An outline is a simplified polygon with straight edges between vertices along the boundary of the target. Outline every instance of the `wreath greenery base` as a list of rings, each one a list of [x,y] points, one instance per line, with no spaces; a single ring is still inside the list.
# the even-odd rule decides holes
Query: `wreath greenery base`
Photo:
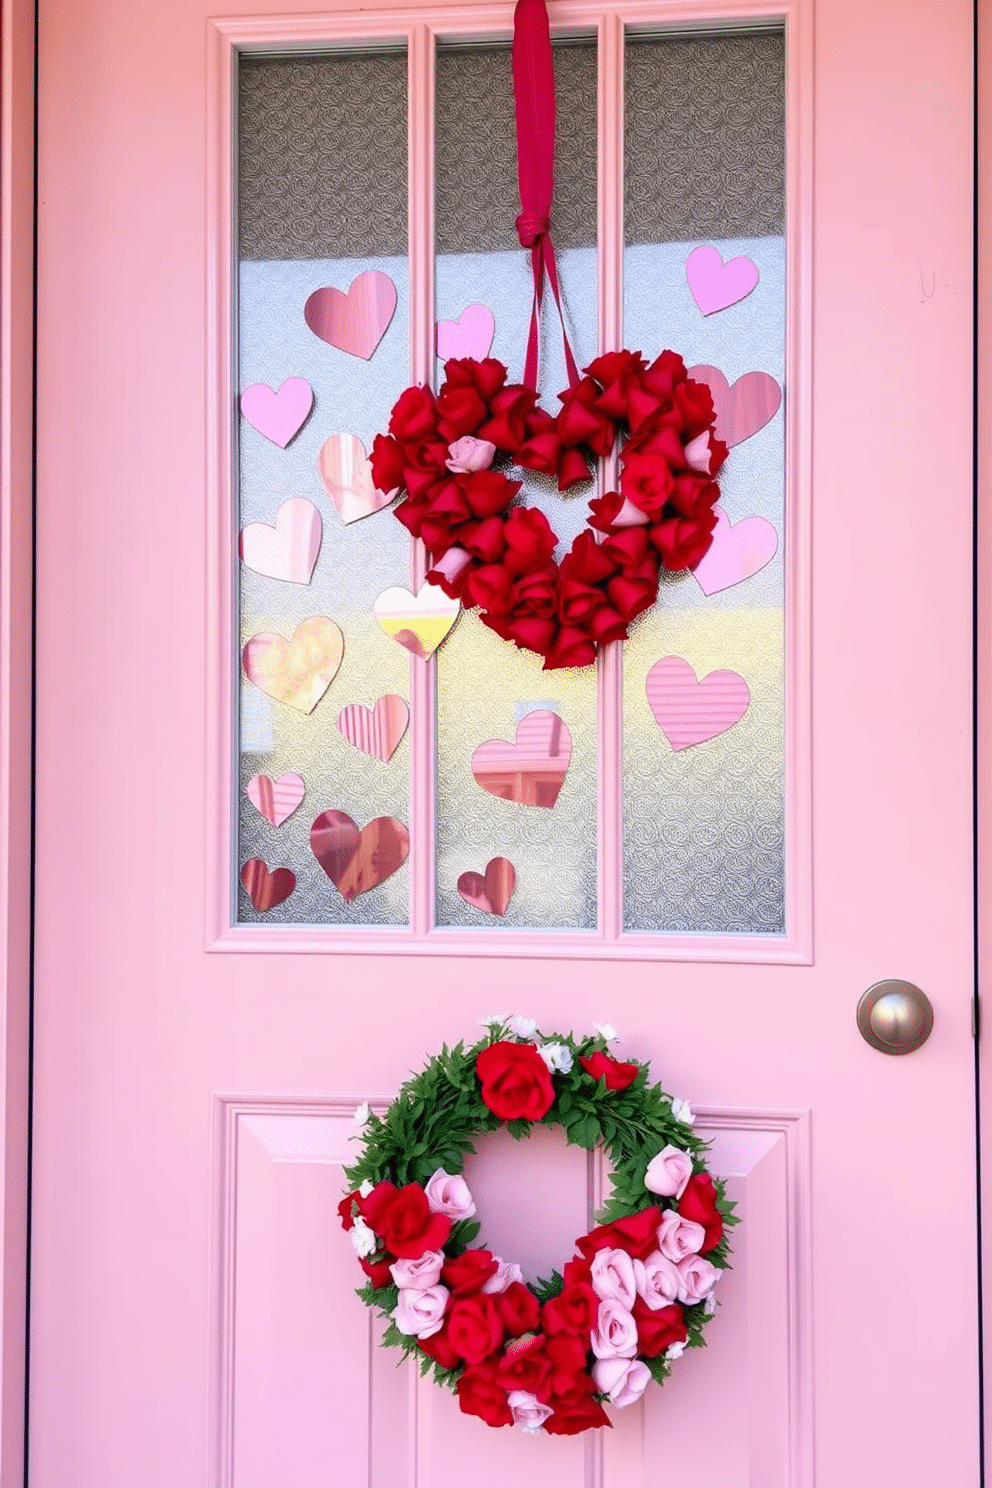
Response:
[[[566,1435],[612,1424],[604,1407],[622,1408],[639,1398],[650,1381],[662,1384],[685,1349],[703,1346],[720,1273],[729,1266],[728,1229],[737,1222],[722,1183],[705,1169],[706,1144],[693,1131],[691,1109],[651,1082],[648,1062],[618,1060],[608,1051],[614,1030],[604,1025],[592,1036],[538,1032],[532,1019],[488,1019],[484,1038],[470,1046],[445,1047],[405,1084],[381,1117],[359,1107],[364,1153],[345,1173],[349,1188],[338,1209],[367,1278],[357,1296],[386,1320],[382,1343],[419,1359],[421,1371],[457,1393],[462,1410],[493,1426],[516,1425],[527,1431]],[[518,1266],[476,1243],[482,1228],[461,1169],[476,1135],[502,1128],[522,1139],[538,1124],[561,1126],[569,1143],[591,1150],[601,1142],[611,1165],[611,1193],[592,1230],[577,1239],[573,1257],[543,1281],[525,1281]]]

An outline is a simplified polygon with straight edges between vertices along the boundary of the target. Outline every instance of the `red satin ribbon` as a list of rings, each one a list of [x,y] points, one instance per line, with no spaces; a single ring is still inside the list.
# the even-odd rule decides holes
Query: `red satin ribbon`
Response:
[[[521,208],[516,225],[521,246],[531,249],[534,295],[523,380],[527,387],[537,389],[539,345],[539,325],[545,272],[555,301],[561,323],[566,364],[571,387],[579,382],[579,374],[565,325],[555,253],[549,223],[553,194],[555,131],[555,97],[553,55],[545,0],[517,0],[514,18],[513,63],[517,134],[518,179]]]

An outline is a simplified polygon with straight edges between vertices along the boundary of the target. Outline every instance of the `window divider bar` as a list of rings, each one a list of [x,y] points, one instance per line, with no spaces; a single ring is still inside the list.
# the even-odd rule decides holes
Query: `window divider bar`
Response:
[[[610,11],[600,18],[598,29],[598,172],[599,352],[619,349],[623,344],[623,95],[624,27],[620,16]],[[613,643],[602,649],[598,670],[598,891],[600,936],[611,942],[621,935],[623,892],[622,796],[623,725],[622,708],[623,667],[621,643]],[[601,491],[615,488],[619,464],[615,452],[600,464]]]
[[[435,240],[434,217],[434,129],[435,37],[428,24],[416,24],[408,32],[408,155],[410,330],[410,382],[434,385],[434,326]],[[426,660],[410,657],[410,924],[415,936],[426,936],[434,926],[435,901],[436,657]],[[428,568],[422,542],[411,539],[411,586],[415,594],[422,585]]]

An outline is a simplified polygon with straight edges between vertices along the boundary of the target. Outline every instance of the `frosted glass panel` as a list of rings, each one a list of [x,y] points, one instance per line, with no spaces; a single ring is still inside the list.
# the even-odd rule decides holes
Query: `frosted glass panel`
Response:
[[[733,524],[755,515],[772,524],[779,540],[775,558],[758,572],[707,595],[692,574],[664,579],[657,607],[639,620],[624,650],[624,925],[631,930],[698,932],[781,932],[784,927],[784,423],[782,411],[732,449],[720,477],[722,510]],[[718,367],[730,383],[760,369],[785,385],[784,132],[784,42],[780,32],[751,35],[692,39],[628,39],[625,88],[625,343],[652,355],[665,346],[680,351],[688,364]],[[731,671],[746,679],[751,703],[741,720],[709,740],[675,750],[649,707],[645,680],[652,666],[669,655],[687,660],[700,680],[713,671]],[[747,256],[760,270],[757,288],[740,300],[704,317],[688,289],[685,260],[700,243],[715,245],[724,260]]]
[[[368,447],[409,378],[408,334],[406,57],[401,53],[349,53],[326,57],[241,59],[238,96],[239,181],[238,364],[240,389],[260,382],[277,389],[285,378],[305,378],[314,390],[313,412],[285,449],[241,419],[238,447],[240,522],[273,524],[281,504],[301,497],[319,512],[323,539],[310,584],[265,575],[240,564],[240,644],[263,632],[290,638],[299,622],[314,615],[331,617],[344,633],[344,661],[311,714],[272,698],[241,676],[241,705],[238,866],[255,857],[296,874],[296,888],[283,902],[261,913],[239,887],[238,919],[357,925],[407,923],[409,895],[408,864],[348,904],[310,851],[310,826],[324,811],[344,811],[361,830],[373,817],[393,816],[409,826],[409,750],[406,738],[387,762],[371,757],[344,739],[337,721],[346,704],[372,705],[386,692],[409,700],[409,656],[374,621],[373,604],[381,589],[409,580],[409,540],[387,509],[345,526],[320,477],[317,458],[326,440],[339,433],[357,436]],[[356,277],[374,269],[388,275],[397,291],[396,311],[369,359],[317,337],[304,320],[304,304],[314,291],[331,286],[347,291]],[[304,801],[281,826],[265,819],[245,795],[249,779],[261,773],[276,781],[288,773],[303,777]]]
[[[437,913],[439,925],[594,929],[596,922],[596,671],[542,673],[540,658],[516,650],[465,614],[438,654]],[[531,261],[516,239],[516,146],[509,48],[493,47],[442,49],[437,58],[436,152],[437,314],[456,321],[469,303],[482,302],[494,311],[496,330],[492,353],[508,366],[511,380],[521,378],[532,294]],[[558,122],[556,193],[552,223],[573,342],[580,365],[597,351],[596,189],[597,185],[596,49],[591,40],[555,45]],[[553,808],[498,798],[480,787],[470,769],[474,749],[490,739],[514,744],[518,722],[533,709],[557,712],[567,725],[573,747],[564,783]],[[485,914],[462,901],[455,886],[463,871],[483,872],[493,856],[508,857],[516,871],[516,890],[504,918]],[[591,484],[562,497],[548,482],[529,474],[524,487],[528,503],[542,507],[562,542],[559,557],[584,525]],[[557,394],[567,383],[559,330],[549,307],[542,340],[541,396],[548,409],[557,410]]]

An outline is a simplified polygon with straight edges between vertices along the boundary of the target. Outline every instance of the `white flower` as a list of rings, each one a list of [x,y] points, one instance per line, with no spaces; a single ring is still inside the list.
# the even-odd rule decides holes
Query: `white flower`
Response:
[[[717,1309],[717,1301],[715,1295],[711,1292],[705,1299],[703,1306],[704,1314],[711,1317]]]
[[[664,1357],[667,1360],[674,1361],[681,1357],[685,1350],[686,1346],[685,1342],[672,1343],[665,1352]]]
[[[371,1115],[371,1108],[369,1102],[364,1101],[356,1107],[353,1117],[353,1122],[356,1127],[360,1129],[364,1127],[369,1122]]]
[[[549,1043],[538,1046],[538,1052],[551,1072],[569,1073],[573,1066],[573,1057],[570,1049],[564,1043]]]
[[[359,1185],[359,1192],[362,1197],[368,1197],[373,1191],[375,1186],[370,1179],[366,1179]]]
[[[515,1015],[509,1019],[508,1028],[520,1039],[527,1040],[531,1038],[535,1032],[537,1027],[536,1019],[524,1017],[520,1015]]]
[[[500,1014],[488,1015],[481,1018],[478,1021],[479,1026],[490,1028],[503,1025],[507,1022],[506,1015]]]
[[[617,1031],[613,1025],[609,1023],[594,1023],[594,1029],[607,1043],[617,1041],[618,1037]]]
[[[696,1118],[688,1101],[676,1098],[672,1102],[671,1107],[672,1115],[675,1120],[691,1127],[695,1122]]]
[[[356,1216],[349,1234],[351,1242],[358,1257],[363,1258],[373,1254],[378,1247],[378,1242],[374,1233],[361,1216]]]

